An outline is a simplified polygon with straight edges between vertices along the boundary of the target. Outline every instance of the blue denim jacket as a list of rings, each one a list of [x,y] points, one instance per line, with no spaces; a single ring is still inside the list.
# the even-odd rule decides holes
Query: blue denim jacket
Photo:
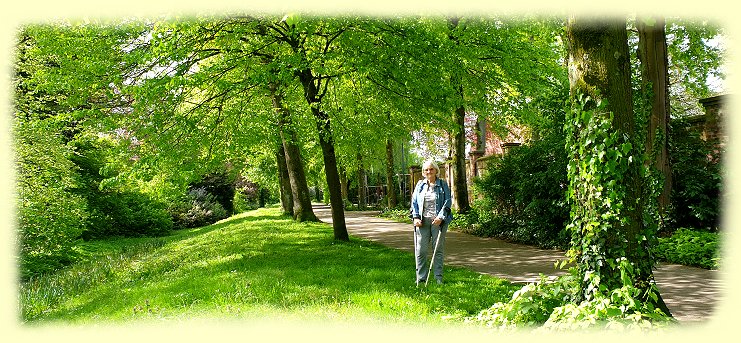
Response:
[[[442,218],[444,223],[448,225],[453,218],[451,210],[452,201],[450,189],[447,183],[441,179],[437,178],[434,185],[436,194],[436,207],[437,217]],[[416,185],[411,200],[411,214],[413,219],[421,218],[421,213],[423,212],[424,194],[427,190],[427,179],[422,179]]]

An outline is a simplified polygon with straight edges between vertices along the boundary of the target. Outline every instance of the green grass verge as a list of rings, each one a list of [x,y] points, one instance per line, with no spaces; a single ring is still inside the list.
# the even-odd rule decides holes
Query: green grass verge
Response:
[[[248,212],[207,227],[179,231],[170,236],[162,238],[114,239],[86,243],[78,248],[87,259],[68,268],[21,284],[20,290],[21,320],[27,325],[50,323],[81,324],[116,323],[140,321],[178,321],[196,318],[286,318],[303,320],[360,321],[372,323],[429,324],[462,323],[465,316],[473,316],[497,302],[508,300],[519,287],[502,280],[457,267],[446,267],[446,284],[419,288],[414,285],[413,255],[353,237],[350,242],[333,241],[331,227],[323,223],[295,223],[289,218],[280,216],[277,209],[262,209]]]

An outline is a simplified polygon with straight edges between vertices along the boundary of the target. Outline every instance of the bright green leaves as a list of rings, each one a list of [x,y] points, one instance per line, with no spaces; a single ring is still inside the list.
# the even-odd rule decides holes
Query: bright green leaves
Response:
[[[628,251],[632,246],[646,244],[647,228],[641,227],[643,231],[633,232],[625,228],[631,225],[630,207],[635,205],[631,202],[632,192],[628,177],[642,168],[639,164],[641,153],[628,134],[615,127],[613,114],[604,102],[595,102],[589,97],[576,97],[565,121],[566,147],[569,163],[567,170],[569,183],[568,200],[571,205],[571,220],[566,229],[571,231],[572,247],[568,254],[572,261],[577,263],[579,274],[583,276],[578,297],[590,306],[602,304],[605,316],[627,317],[637,312],[637,318],[644,316],[655,316],[653,304],[645,301],[650,291],[643,292],[647,286],[640,283],[646,266],[639,261],[629,259]],[[555,322],[565,319],[568,306],[555,311],[551,318]],[[572,309],[578,314],[582,310]]]
[[[16,117],[13,123],[17,199],[15,204],[17,213],[17,231],[20,242],[20,277],[26,278],[58,268],[72,259],[74,255],[72,248],[81,231],[80,223],[85,221],[87,215],[85,199],[71,190],[78,186],[79,181],[75,175],[75,166],[68,158],[72,152],[70,148],[62,143],[59,127],[51,119],[26,121]]]
[[[630,142],[626,142],[622,144],[621,143],[620,149],[622,152],[624,157],[625,156],[629,156],[629,152],[630,153],[632,148],[632,144]]]
[[[566,147],[569,160],[568,174],[569,184],[568,199],[571,204],[571,221],[567,228],[572,232],[572,256],[579,264],[579,268],[586,272],[585,294],[593,294],[603,286],[614,283],[608,279],[612,275],[618,275],[619,279],[616,285],[628,285],[634,274],[632,267],[624,258],[616,260],[613,256],[625,256],[624,245],[628,240],[620,229],[627,217],[623,212],[626,206],[625,200],[628,196],[628,186],[624,181],[625,176],[632,168],[636,168],[633,156],[637,153],[627,135],[613,128],[613,114],[606,109],[606,102],[594,102],[588,97],[581,97],[576,100],[572,109],[566,119],[565,131],[567,135]],[[612,273],[602,274],[604,268],[619,270],[617,274]]]

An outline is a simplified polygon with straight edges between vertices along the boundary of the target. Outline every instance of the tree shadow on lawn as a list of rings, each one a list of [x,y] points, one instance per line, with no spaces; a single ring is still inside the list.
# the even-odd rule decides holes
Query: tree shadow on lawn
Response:
[[[184,309],[198,307],[218,316],[231,316],[223,310],[228,306],[245,309],[263,306],[293,311],[316,307],[331,311],[341,309],[360,309],[372,315],[417,317],[438,317],[444,314],[473,315],[497,302],[508,300],[516,288],[506,281],[482,275],[463,268],[445,266],[446,285],[440,286],[431,283],[428,288],[414,286],[414,255],[353,237],[348,243],[332,240],[331,226],[320,223],[304,223],[293,229],[278,230],[257,240],[244,225],[263,220],[278,221],[291,218],[274,216],[238,218],[191,231],[174,242],[185,243],[189,251],[171,255],[159,261],[152,261],[148,267],[123,280],[100,288],[97,295],[59,315],[65,321],[72,317],[111,317],[126,320],[143,318],[147,316],[175,316]],[[233,230],[228,240],[196,241],[199,237],[221,229]],[[188,244],[188,239],[194,239],[194,244]]]

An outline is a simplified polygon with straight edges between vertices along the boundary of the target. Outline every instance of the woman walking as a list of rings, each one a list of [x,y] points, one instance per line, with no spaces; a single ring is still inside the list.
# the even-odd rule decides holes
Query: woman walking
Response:
[[[428,248],[433,247],[432,268],[437,284],[442,284],[443,278],[443,261],[445,241],[445,235],[448,225],[452,219],[450,188],[446,181],[438,178],[439,168],[435,161],[429,160],[423,164],[422,171],[425,178],[416,184],[411,201],[411,210],[415,232],[416,279],[417,285],[422,282],[426,283],[429,271],[427,261]]]

